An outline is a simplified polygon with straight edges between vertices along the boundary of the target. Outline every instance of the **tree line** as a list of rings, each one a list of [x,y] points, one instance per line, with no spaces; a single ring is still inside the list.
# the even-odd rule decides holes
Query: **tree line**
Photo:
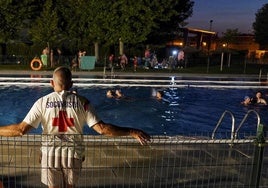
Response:
[[[51,47],[57,47],[64,48],[72,53],[76,52],[79,49],[88,49],[100,45],[112,52],[121,39],[125,44],[136,47],[154,44],[158,45],[163,44],[175,38],[180,34],[178,28],[186,26],[188,22],[185,22],[193,13],[194,2],[190,0],[166,0],[164,1],[152,0],[77,0],[8,0],[6,1],[0,1],[0,55],[6,54],[6,45],[12,43],[21,42],[25,44],[29,44],[33,50],[21,52],[28,54],[36,54],[49,43]],[[268,4],[264,4],[258,11],[253,26],[256,41],[261,45],[261,49],[266,49],[268,45],[268,34],[267,30],[268,26],[267,22],[268,18]],[[19,51],[23,51],[24,48],[19,47]],[[228,29],[223,38],[227,37]]]
[[[62,47],[62,44],[71,51],[75,49],[86,49],[90,46],[95,45],[100,45],[109,48],[115,45],[120,40],[129,45],[148,44],[161,44],[175,36],[178,32],[178,28],[186,25],[185,20],[192,15],[194,2],[190,0],[166,0],[164,1],[154,0],[68,0],[9,0],[5,1],[0,1],[0,42],[3,50],[5,45],[13,41],[21,41],[31,45],[46,46],[46,45]]]

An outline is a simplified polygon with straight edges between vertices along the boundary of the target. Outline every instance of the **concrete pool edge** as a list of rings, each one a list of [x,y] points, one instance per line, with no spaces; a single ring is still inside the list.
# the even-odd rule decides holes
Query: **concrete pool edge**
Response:
[[[155,72],[144,72],[140,73],[136,72],[130,72],[118,71],[114,73],[114,76],[121,76],[142,77],[168,77],[172,76],[183,77],[207,77],[228,78],[233,78],[231,77],[238,78],[259,78],[259,75],[253,74],[247,75],[249,74],[215,74],[195,73],[175,73],[169,72],[171,73]],[[46,70],[41,71],[21,70],[0,70],[0,75],[47,75],[52,75],[53,71],[44,71]],[[76,76],[104,76],[104,73],[100,71],[72,71],[73,75]],[[111,76],[110,73],[105,74],[107,77]]]

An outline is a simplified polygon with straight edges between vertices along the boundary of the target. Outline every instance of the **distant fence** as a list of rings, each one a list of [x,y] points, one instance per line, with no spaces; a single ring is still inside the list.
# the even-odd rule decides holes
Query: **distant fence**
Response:
[[[184,136],[172,137],[153,137],[152,142],[146,146],[141,146],[134,140],[128,137],[112,138],[101,136],[88,136],[84,137],[86,145],[86,158],[84,162],[80,180],[77,187],[101,187],[124,187],[151,188],[194,187],[198,188],[217,187],[244,187],[248,188],[255,187],[268,187],[268,155],[266,143],[257,143],[255,139],[225,140],[214,140],[206,138],[182,137]],[[14,138],[0,137],[0,180],[4,183],[4,187],[15,188],[47,187],[40,182],[40,168],[39,159],[41,139],[39,135],[25,135],[25,136]]]
[[[30,63],[35,57],[36,56],[30,56],[12,55],[0,55],[0,65],[13,65],[11,64],[29,65],[30,67]],[[75,56],[61,56],[56,58],[50,59],[50,58],[48,59],[49,65],[50,66],[51,59],[53,62],[53,65],[71,65],[72,60],[75,59]],[[41,59],[41,55],[37,56],[36,57],[37,58]]]

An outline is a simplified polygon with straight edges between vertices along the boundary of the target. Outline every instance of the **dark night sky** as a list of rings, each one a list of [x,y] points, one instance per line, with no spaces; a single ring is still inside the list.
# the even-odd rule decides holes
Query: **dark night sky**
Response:
[[[228,29],[235,29],[237,28],[239,32],[244,33],[252,33],[253,29],[252,28],[252,24],[255,20],[255,15],[257,12],[263,5],[268,3],[268,0],[194,0],[195,4],[193,8],[193,15],[187,20],[188,24],[186,27],[193,28],[208,30],[210,29],[210,20],[214,20],[211,25],[212,31],[216,32],[220,35]]]

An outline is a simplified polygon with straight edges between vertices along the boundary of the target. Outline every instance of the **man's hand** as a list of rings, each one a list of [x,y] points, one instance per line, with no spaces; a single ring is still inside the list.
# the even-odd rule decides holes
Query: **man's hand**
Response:
[[[130,136],[131,136],[139,141],[141,145],[144,145],[148,143],[149,141],[150,143],[150,136],[148,134],[141,130],[135,129],[131,129],[130,132]]]
[[[141,145],[144,145],[150,142],[150,137],[148,134],[141,130],[127,127],[122,127],[114,125],[107,123],[103,123],[105,122],[101,121],[99,122],[93,126],[92,127],[94,130],[100,134],[108,136],[131,136],[139,141]]]

